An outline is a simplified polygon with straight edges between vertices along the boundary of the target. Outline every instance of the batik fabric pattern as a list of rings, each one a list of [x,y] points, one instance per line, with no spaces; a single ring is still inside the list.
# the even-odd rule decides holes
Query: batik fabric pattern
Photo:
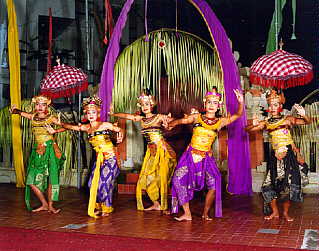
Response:
[[[204,122],[200,115],[194,125],[193,133],[190,145],[188,147],[181,157],[176,168],[172,181],[172,213],[178,213],[179,207],[192,200],[194,196],[194,192],[202,190],[206,188],[210,190],[215,190],[216,197],[215,198],[215,217],[222,217],[221,185],[221,176],[212,153],[211,147],[217,135],[217,131],[220,129],[221,123],[221,119],[217,120],[214,124],[210,125]]]
[[[170,180],[177,162],[175,152],[165,140],[162,134],[162,129],[159,127],[153,126],[159,123],[160,115],[158,114],[149,119],[143,119],[141,123],[142,127],[142,133],[147,142],[147,149],[139,176],[139,178],[136,189],[137,209],[140,210],[144,210],[142,199],[142,191],[145,190],[150,198],[154,202],[160,200],[161,210],[167,210],[168,206],[167,202],[167,198]]]
[[[281,197],[284,199],[299,202],[303,201],[302,186],[302,181],[301,177],[306,177],[308,172],[308,165],[303,166],[298,164],[296,156],[292,149],[293,140],[292,139],[289,128],[284,124],[285,118],[282,119],[273,123],[266,122],[266,127],[271,137],[271,143],[272,149],[270,158],[267,165],[267,173],[261,189],[265,204],[264,207],[265,214],[271,213],[269,211],[269,203],[274,199]]]
[[[60,188],[59,181],[59,174],[65,160],[64,156],[55,142],[53,136],[49,133],[45,127],[47,125],[53,125],[52,122],[53,116],[51,115],[44,119],[39,119],[35,116],[33,116],[31,123],[32,130],[35,137],[35,143],[32,150],[29,160],[27,172],[25,198],[26,205],[29,211],[32,209],[30,205],[30,185],[35,185],[41,192],[45,192],[48,188],[48,184],[52,184],[52,201],[58,201]]]
[[[92,169],[88,185],[90,189],[90,196],[88,210],[88,215],[92,217],[96,218],[95,210],[104,213],[110,213],[114,211],[112,204],[113,197],[113,193],[115,186],[116,179],[120,172],[117,162],[116,158],[113,144],[110,139],[109,135],[109,131],[105,130],[103,131],[98,131],[92,134],[88,135],[90,144],[91,144],[96,152],[97,156],[97,160]]]

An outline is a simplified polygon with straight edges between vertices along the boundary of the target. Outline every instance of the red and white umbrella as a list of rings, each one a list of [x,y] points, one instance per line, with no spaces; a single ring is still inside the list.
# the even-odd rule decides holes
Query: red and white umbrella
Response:
[[[88,85],[88,80],[87,76],[81,69],[74,67],[62,64],[54,67],[43,79],[40,84],[40,93],[47,96],[52,98],[69,97],[75,94],[75,93],[79,93],[87,89]]]
[[[266,87],[275,87],[279,89],[284,89],[296,86],[304,85],[310,82],[313,78],[313,69],[312,64],[300,56],[292,53],[289,53],[283,50],[277,50],[270,54],[259,57],[252,65],[250,69],[250,80],[252,84],[258,85]]]

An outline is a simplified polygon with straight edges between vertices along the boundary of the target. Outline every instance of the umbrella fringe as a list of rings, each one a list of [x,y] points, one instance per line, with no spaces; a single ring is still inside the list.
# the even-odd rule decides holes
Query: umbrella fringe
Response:
[[[278,77],[275,79],[272,77],[261,75],[251,72],[250,75],[250,82],[253,84],[265,87],[275,87],[280,89],[284,89],[304,85],[310,82],[313,78],[313,71],[312,71],[305,73],[294,76],[280,77]]]
[[[64,88],[63,89],[61,88],[57,91],[56,91],[53,89],[42,89],[40,92],[41,95],[44,95],[49,97],[53,99],[63,97],[70,97],[76,94],[86,90],[88,87],[88,81],[81,81],[83,82],[79,82],[76,84],[71,86],[67,86]]]

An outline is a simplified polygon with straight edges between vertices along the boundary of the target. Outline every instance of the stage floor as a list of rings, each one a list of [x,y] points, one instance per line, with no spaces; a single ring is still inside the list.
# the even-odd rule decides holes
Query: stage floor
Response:
[[[86,216],[88,197],[87,193],[73,188],[63,188],[61,192],[61,201],[56,203],[56,207],[63,209],[60,213],[55,215],[47,212],[31,213],[26,210],[24,204],[24,189],[18,189],[12,184],[0,184],[0,226],[68,232],[73,232],[146,238],[183,241],[194,241],[212,243],[237,244],[251,246],[294,248],[298,249],[302,247],[305,234],[314,229],[313,233],[319,233],[319,219],[318,214],[319,206],[318,195],[305,195],[304,203],[293,203],[291,209],[291,215],[295,218],[295,222],[288,222],[283,219],[269,221],[263,220],[262,207],[262,199],[260,194],[255,194],[251,197],[245,196],[234,196],[223,194],[223,218],[217,218],[207,223],[200,218],[204,200],[196,198],[191,205],[193,213],[193,222],[177,222],[170,216],[163,215],[159,212],[141,212],[136,210],[135,197],[131,195],[116,195],[114,199],[115,212],[111,216],[95,219]],[[32,205],[37,206],[38,202],[32,199]],[[317,240],[317,244],[313,248],[317,249],[319,245]]]

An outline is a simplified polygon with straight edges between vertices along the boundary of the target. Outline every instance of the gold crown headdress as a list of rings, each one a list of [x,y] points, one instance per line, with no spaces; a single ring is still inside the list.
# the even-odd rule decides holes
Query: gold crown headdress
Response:
[[[285,98],[283,93],[278,93],[278,91],[274,89],[271,89],[269,93],[266,95],[267,103],[269,104],[274,102],[282,104],[286,103],[285,102]]]
[[[88,109],[92,108],[97,109],[95,108],[99,108],[101,107],[102,101],[98,96],[91,96],[89,97],[84,99],[82,103],[83,110],[86,112]]]
[[[155,98],[151,95],[148,95],[144,93],[146,92],[142,92],[142,93],[138,98],[138,102],[137,104],[140,108],[142,104],[140,103],[145,102],[151,102],[149,103],[153,106],[157,105],[156,104]]]
[[[221,105],[222,104],[221,97],[222,99],[222,94],[219,93],[215,91],[208,91],[208,93],[207,91],[203,100],[205,103],[207,99],[210,98],[214,100],[214,101],[218,101]]]
[[[32,103],[46,103],[48,105],[52,104],[51,103],[51,98],[48,97],[43,95],[39,95],[32,98]]]

